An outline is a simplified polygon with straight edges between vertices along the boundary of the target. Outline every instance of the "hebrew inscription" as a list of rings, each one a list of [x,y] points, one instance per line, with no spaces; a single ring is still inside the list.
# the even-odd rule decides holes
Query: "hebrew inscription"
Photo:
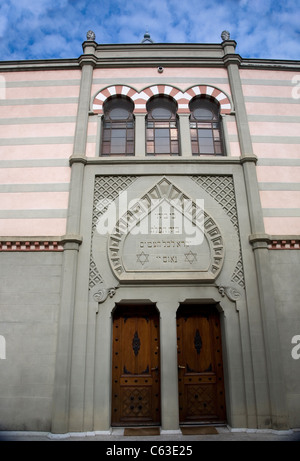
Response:
[[[108,255],[111,266],[118,279],[125,281],[138,280],[148,281],[155,280],[177,280],[192,281],[199,280],[212,281],[216,278],[222,267],[224,255],[223,239],[219,227],[212,217],[206,213],[202,203],[193,200],[168,179],[164,177],[143,196],[136,201],[117,222],[108,239]]]

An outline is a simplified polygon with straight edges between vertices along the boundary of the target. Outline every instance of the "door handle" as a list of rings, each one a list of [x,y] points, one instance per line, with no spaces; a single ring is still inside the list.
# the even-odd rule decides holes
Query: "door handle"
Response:
[[[179,365],[178,364],[178,368],[181,369],[185,369],[187,367]]]
[[[158,371],[158,366],[154,368],[151,368],[151,371]]]

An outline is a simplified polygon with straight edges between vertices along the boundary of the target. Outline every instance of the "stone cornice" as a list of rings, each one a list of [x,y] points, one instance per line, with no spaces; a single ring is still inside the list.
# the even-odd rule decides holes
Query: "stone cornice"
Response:
[[[230,64],[236,63],[240,68],[245,68],[279,70],[293,70],[300,71],[300,61],[296,60],[285,60],[242,58],[239,54],[235,54],[234,50],[236,45],[236,41],[231,40],[218,44],[180,43],[166,44],[162,43],[146,44],[97,44],[96,42],[88,41],[83,43],[83,48],[84,54],[74,59],[57,59],[6,61],[0,62],[0,72],[12,71],[43,70],[79,69],[83,64],[88,63],[100,68],[106,67],[110,68],[123,67],[151,67],[155,66],[174,67],[226,67]]]
[[[300,250],[300,235],[279,235],[257,234],[253,234],[249,236],[249,241],[252,246],[254,250],[260,248],[272,250]]]
[[[292,70],[300,71],[300,60],[290,60],[256,59],[246,59],[242,58],[241,62],[240,67],[244,69],[247,68],[259,69],[274,70],[285,70],[289,71]]]
[[[71,70],[76,69],[81,69],[77,58],[75,59],[48,60],[10,61],[0,61],[0,72],[32,71],[41,70],[63,70],[67,69]]]
[[[240,162],[242,164],[243,164],[247,162],[254,162],[256,164],[258,160],[257,156],[253,154],[247,154],[242,156],[241,155]]]
[[[217,164],[221,165],[228,164],[241,164],[243,160],[247,162],[248,158],[242,159],[239,157],[230,157],[226,156],[214,157],[200,157],[190,158],[181,156],[177,157],[160,158],[159,156],[138,158],[140,157],[130,156],[129,158],[99,157],[71,156],[69,162],[71,166],[75,163],[82,163],[85,165],[133,165],[138,165],[149,164],[153,165],[158,164],[174,164],[178,165],[191,164]],[[255,161],[254,157],[249,157],[249,161]]]

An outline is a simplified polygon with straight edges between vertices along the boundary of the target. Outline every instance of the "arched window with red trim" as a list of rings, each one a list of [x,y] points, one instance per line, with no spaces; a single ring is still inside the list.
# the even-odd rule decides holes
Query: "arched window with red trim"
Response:
[[[107,99],[103,106],[104,116],[103,114],[102,135],[101,140],[102,138],[101,155],[134,155],[134,143],[135,135],[134,118],[133,114],[134,106],[133,102],[129,98],[118,95]]]
[[[177,106],[174,100],[168,96],[160,95],[159,96],[155,96],[148,101],[147,106],[146,131],[146,153],[152,155],[168,154],[171,155],[179,155],[178,123],[177,118]]]
[[[191,114],[190,119],[190,128],[192,148],[192,155],[225,155],[223,143],[221,120],[219,104],[213,100],[206,97],[196,97],[191,100],[189,106]]]

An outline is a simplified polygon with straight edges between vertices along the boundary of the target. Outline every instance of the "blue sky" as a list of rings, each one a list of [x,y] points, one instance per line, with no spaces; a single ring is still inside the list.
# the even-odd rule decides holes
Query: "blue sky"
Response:
[[[236,52],[245,58],[289,59],[300,60],[300,0],[127,0],[2,0],[0,7],[0,38],[1,60],[48,59],[76,58],[82,54],[82,43],[86,38],[87,30],[93,30],[96,35],[96,42],[101,44],[122,43],[140,43],[147,29],[156,43],[221,43],[220,35],[223,30],[228,30],[237,44]]]

